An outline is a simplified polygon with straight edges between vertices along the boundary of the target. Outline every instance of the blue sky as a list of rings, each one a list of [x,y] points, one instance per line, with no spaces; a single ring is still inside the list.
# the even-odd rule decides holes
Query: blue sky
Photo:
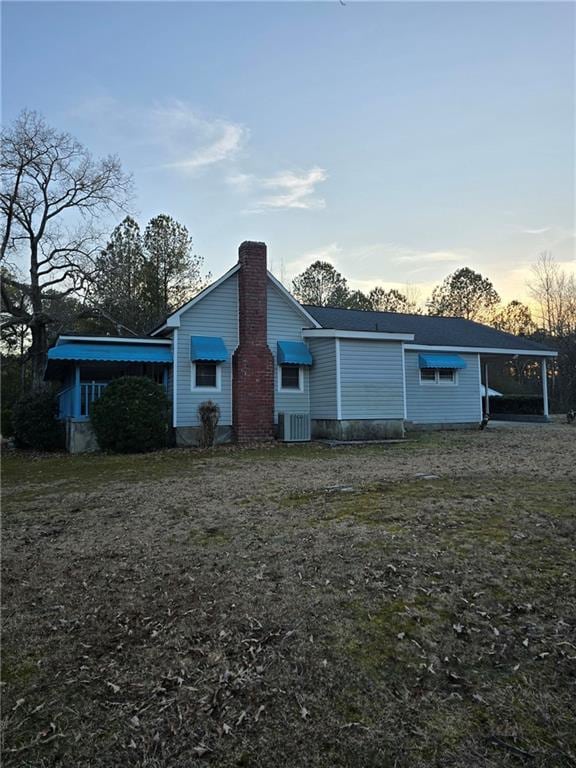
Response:
[[[414,285],[424,299],[431,286],[459,266],[468,265],[488,275],[505,298],[524,294],[530,265],[544,248],[570,269],[574,263],[574,6],[568,3],[355,3],[338,3],[3,2],[2,11],[2,110],[7,123],[24,107],[40,110],[56,127],[72,132],[96,154],[116,153],[135,177],[137,196],[133,207],[142,224],[158,212],[168,212],[190,228],[198,252],[216,277],[236,260],[237,245],[244,239],[266,240],[273,269],[287,281],[315,258],[330,259],[356,287]]]

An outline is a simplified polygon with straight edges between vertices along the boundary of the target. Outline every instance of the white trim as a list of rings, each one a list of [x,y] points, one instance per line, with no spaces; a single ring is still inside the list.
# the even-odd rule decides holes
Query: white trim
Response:
[[[541,375],[542,381],[543,403],[543,415],[548,418],[549,415],[548,391],[547,372],[547,368],[546,359],[544,358],[541,362]]]
[[[482,374],[482,370],[480,354],[477,355],[478,371],[479,395],[479,402],[480,412],[479,421],[481,422],[483,418],[484,412],[483,405]]]
[[[234,274],[240,269],[240,265],[236,264],[222,276],[204,289],[181,307],[170,315],[163,324],[150,333],[151,336],[155,336],[162,331],[171,328],[176,328],[180,327],[180,318],[182,314],[201,300],[219,286],[226,280]]]
[[[281,365],[277,365],[277,391],[282,394],[289,393],[300,394],[304,392],[304,375],[303,366],[298,366],[299,378],[299,383],[298,388],[282,388],[282,368],[285,367]],[[295,366],[287,366],[290,367],[297,367]]]
[[[267,271],[267,276],[272,282],[296,309],[316,328],[321,328],[321,326],[302,306],[290,293],[280,281],[269,271]]]
[[[485,388],[484,395],[484,399],[485,413],[487,418],[491,417],[490,416],[490,397],[489,374],[489,368],[488,363],[489,362],[485,361],[484,366],[484,372],[485,382],[484,386]]]
[[[341,381],[340,374],[341,376],[340,343],[340,338],[335,338],[335,353],[336,375],[336,400],[337,420],[342,420],[341,388]]]
[[[421,351],[439,351],[456,352],[480,354],[497,354],[516,355],[532,357],[555,357],[559,354],[555,351],[525,350],[498,348],[465,347],[442,345],[444,346],[437,346],[414,344],[407,344],[405,349]]]
[[[191,391],[195,392],[218,393],[222,391],[222,364],[216,361],[191,361]],[[216,368],[216,387],[196,386],[196,368],[197,362],[201,364],[214,364]]]
[[[304,329],[302,333],[304,338],[314,338],[359,339],[376,340],[399,341],[414,341],[414,334],[402,333],[392,333],[372,331],[356,331],[319,328],[317,329]]]
[[[172,403],[173,417],[173,428],[177,428],[177,380],[178,358],[178,330],[174,329],[172,342],[173,346],[172,348],[173,364],[172,368],[173,384],[173,399]]]
[[[404,407],[404,419],[407,420],[407,399],[406,376],[406,367],[405,350],[405,346],[402,342],[401,348],[402,366],[403,389]]]
[[[95,342],[129,343],[138,344],[167,345],[171,344],[171,339],[148,339],[128,337],[89,336],[80,336],[62,335],[58,337],[57,344],[58,345],[60,341],[72,342],[76,341]]]

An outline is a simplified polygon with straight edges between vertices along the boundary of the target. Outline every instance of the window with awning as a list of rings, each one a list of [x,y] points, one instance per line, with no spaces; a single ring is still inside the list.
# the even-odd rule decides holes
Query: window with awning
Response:
[[[468,366],[463,358],[456,354],[419,354],[419,369],[451,369],[453,370],[464,369]]]
[[[191,336],[191,359],[193,362],[197,361],[214,362],[218,363],[225,362],[229,359],[229,355],[222,337]]]
[[[313,362],[312,355],[308,347],[304,342],[286,341],[277,341],[277,361],[279,365],[311,366]]]

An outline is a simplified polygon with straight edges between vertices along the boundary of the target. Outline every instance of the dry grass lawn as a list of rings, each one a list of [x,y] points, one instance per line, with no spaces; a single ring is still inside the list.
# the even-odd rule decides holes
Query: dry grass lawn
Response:
[[[528,766],[538,768],[576,765],[576,602],[575,598],[576,496],[576,427],[554,426],[425,435],[405,444],[363,448],[328,448],[315,445],[207,452],[173,451],[147,456],[36,457],[7,455],[3,468],[3,568],[2,729],[4,766],[121,767],[255,766],[392,768]]]

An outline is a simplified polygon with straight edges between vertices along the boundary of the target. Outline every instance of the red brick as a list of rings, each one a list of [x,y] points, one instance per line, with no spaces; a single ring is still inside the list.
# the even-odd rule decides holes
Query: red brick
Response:
[[[233,423],[236,439],[240,442],[251,440],[272,440],[274,433],[273,413],[274,409],[274,360],[267,343],[267,251],[265,243],[243,242],[239,249],[239,344],[233,356]]]

